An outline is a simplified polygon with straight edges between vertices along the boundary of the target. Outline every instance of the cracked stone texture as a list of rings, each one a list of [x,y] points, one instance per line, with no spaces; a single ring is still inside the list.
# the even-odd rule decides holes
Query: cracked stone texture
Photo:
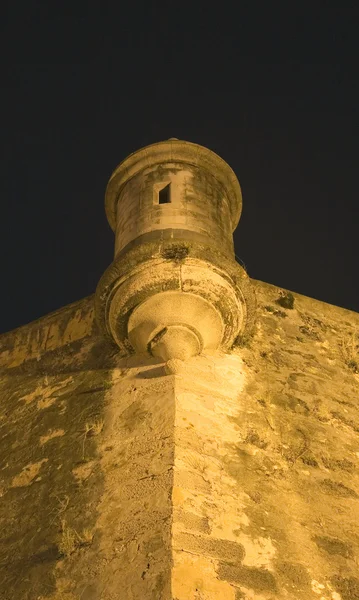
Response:
[[[252,338],[238,339],[230,352],[165,363],[142,357],[118,358],[116,348],[102,338],[93,322],[93,298],[88,298],[0,337],[0,524],[0,600],[20,600],[359,600],[359,409],[359,315],[259,282],[254,282],[258,303],[257,324]]]

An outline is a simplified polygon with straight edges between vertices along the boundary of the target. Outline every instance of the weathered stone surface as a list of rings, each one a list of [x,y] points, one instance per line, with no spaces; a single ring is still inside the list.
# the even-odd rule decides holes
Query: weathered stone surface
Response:
[[[215,153],[199,145],[184,141],[171,139],[145,147],[127,157],[114,171],[107,186],[105,203],[108,220],[116,235],[115,258],[100,280],[95,294],[96,320],[103,334],[116,343],[123,358],[132,353],[146,352],[165,361],[176,358],[182,359],[216,350],[227,351],[238,336],[250,330],[255,304],[250,281],[245,271],[235,260],[232,233],[239,220],[242,204],[240,185],[232,169]]]
[[[0,435],[0,600],[315,600],[355,600],[359,595],[358,563],[359,557],[359,412],[358,408],[359,374],[358,339],[359,315],[255,281],[258,304],[257,324],[253,336],[239,339],[229,353],[196,357],[184,362],[176,360],[165,363],[142,357],[119,358],[115,347],[103,339],[93,322],[93,298],[89,298],[0,337],[1,392]]]

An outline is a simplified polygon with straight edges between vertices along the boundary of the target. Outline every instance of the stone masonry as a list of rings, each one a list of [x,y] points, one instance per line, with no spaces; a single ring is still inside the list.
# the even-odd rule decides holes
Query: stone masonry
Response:
[[[234,260],[231,233],[240,216],[241,198],[234,174],[209,150],[172,139],[129,157],[126,168],[117,170],[108,189],[107,213],[117,237],[114,261],[99,284],[96,294],[0,337],[0,600],[359,600],[359,315],[249,278]],[[123,193],[125,202],[134,202],[134,214],[122,214],[116,203]],[[200,231],[200,211],[205,196],[212,207],[206,212],[207,225]],[[159,227],[147,228],[153,208]],[[177,156],[168,155],[168,147],[176,148]],[[138,222],[131,217],[143,209]]]

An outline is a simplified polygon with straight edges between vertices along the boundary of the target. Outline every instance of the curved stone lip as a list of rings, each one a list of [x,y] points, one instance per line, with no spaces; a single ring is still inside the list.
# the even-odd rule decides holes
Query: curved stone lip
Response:
[[[129,155],[125,160],[120,163],[111,176],[106,189],[105,198],[105,208],[108,221],[112,229],[116,231],[116,205],[121,190],[128,180],[147,167],[168,162],[180,162],[200,167],[207,170],[221,183],[228,198],[231,216],[232,232],[237,227],[242,209],[242,196],[239,182],[234,172],[228,164],[214,152],[200,145],[187,141],[171,139],[149,145]]]
[[[106,337],[116,343],[108,327],[108,313],[111,302],[119,286],[135,273],[150,271],[156,265],[163,262],[163,252],[182,241],[183,245],[188,245],[188,240],[184,238],[180,240],[165,239],[161,241],[144,241],[139,252],[137,246],[130,247],[124,255],[117,256],[103,274],[97,286],[95,296],[95,312],[97,325]],[[244,307],[244,315],[243,326],[240,332],[240,336],[251,335],[254,326],[256,309],[256,295],[246,271],[235,260],[214,247],[193,242],[190,247],[189,256],[184,260],[197,259],[211,269],[223,274],[225,279],[231,281],[241,298],[241,302]],[[170,259],[168,264],[173,264]],[[156,292],[161,290],[156,288]]]

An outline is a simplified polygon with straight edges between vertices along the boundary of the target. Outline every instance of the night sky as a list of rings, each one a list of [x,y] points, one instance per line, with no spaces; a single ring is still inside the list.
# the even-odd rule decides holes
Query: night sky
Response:
[[[104,214],[104,193],[109,176],[118,163],[138,148],[173,136],[210,147],[229,163],[241,182],[244,206],[241,220],[235,235],[236,252],[251,277],[359,312],[358,243],[358,162],[359,50],[356,2],[341,9],[340,3],[308,2],[152,2],[39,2],[19,0],[11,2],[0,18],[1,70],[1,213],[0,250],[2,258],[0,332],[10,330],[93,293],[100,277],[113,258],[114,237]]]

